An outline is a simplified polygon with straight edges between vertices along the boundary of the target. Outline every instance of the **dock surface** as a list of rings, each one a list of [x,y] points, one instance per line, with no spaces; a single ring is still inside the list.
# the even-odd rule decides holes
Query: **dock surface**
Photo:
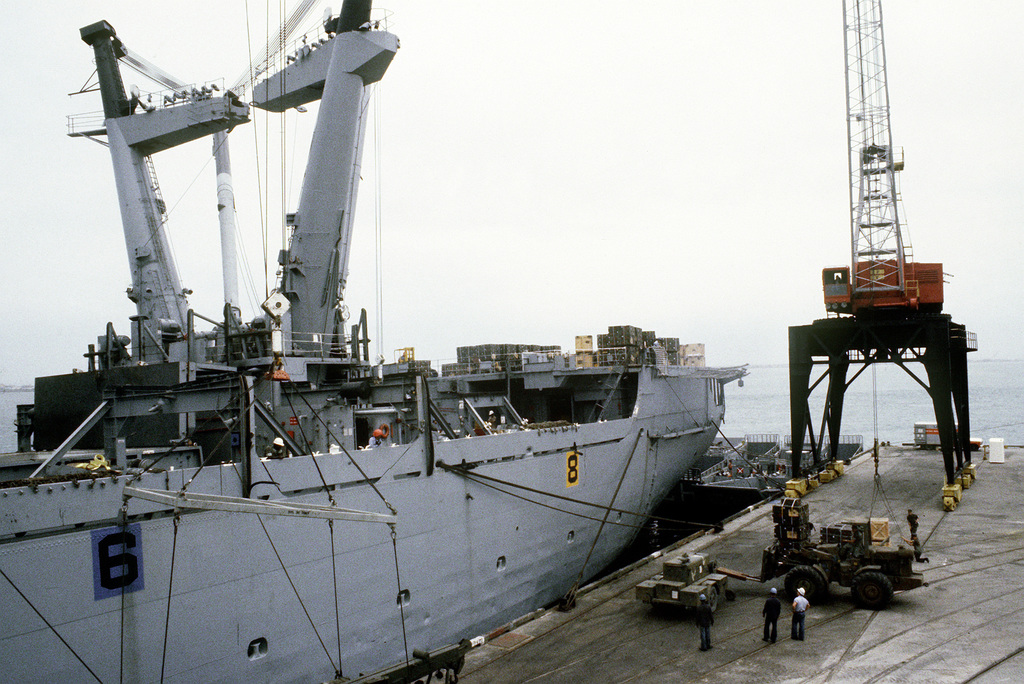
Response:
[[[856,608],[848,590],[833,583],[829,599],[807,610],[805,642],[789,639],[790,616],[781,577],[764,584],[729,579],[736,600],[720,602],[712,629],[712,650],[702,653],[692,613],[670,609],[655,610],[635,598],[635,585],[659,573],[664,559],[686,552],[705,553],[724,567],[754,575],[760,574],[761,552],[772,540],[771,504],[761,506],[728,523],[722,532],[694,539],[658,557],[636,564],[616,578],[598,583],[579,595],[576,608],[569,612],[547,611],[495,637],[469,653],[459,681],[469,684],[540,682],[690,682],[737,681],[812,683],[873,682],[969,682],[980,684],[1021,681],[1024,664],[1024,448],[1007,448],[1005,464],[988,463],[976,451],[977,478],[953,513],[941,510],[942,454],[903,447],[883,447],[876,468],[872,454],[855,457],[842,477],[805,495],[815,528],[851,517],[888,517],[893,542],[910,537],[906,516],[908,508],[919,514],[919,534],[928,563],[914,563],[929,585],[896,594],[889,608],[877,612]],[[777,644],[763,643],[761,610],[769,588],[776,587],[784,603]]]

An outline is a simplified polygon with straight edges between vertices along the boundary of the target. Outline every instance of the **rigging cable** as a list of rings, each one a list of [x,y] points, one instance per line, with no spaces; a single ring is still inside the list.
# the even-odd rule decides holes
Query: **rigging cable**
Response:
[[[611,512],[611,507],[615,502],[643,434],[644,430],[640,429],[635,440],[624,468],[611,499],[609,507],[605,509],[604,516],[576,579],[561,603],[564,611],[575,606],[575,599],[587,565],[591,558],[594,550]],[[572,451],[576,451],[575,443]]]
[[[376,306],[376,330],[378,358],[382,356],[384,348],[383,325],[383,246],[382,223],[382,173],[381,169],[382,155],[382,137],[381,133],[382,111],[380,87],[379,82],[373,86],[374,120],[374,149],[375,217],[375,241],[376,251],[375,260],[376,282],[375,302]]]
[[[339,663],[336,665],[306,606],[304,601],[292,579],[289,571],[275,545],[263,520],[263,515],[255,514],[274,553],[278,560],[279,564],[287,579],[316,636],[329,660],[334,671],[340,675],[341,670],[340,665],[341,651],[339,645]],[[260,458],[260,462],[273,483],[273,477],[264,461]],[[333,528],[329,528],[331,533],[332,551],[332,566],[334,562],[333,545]],[[320,473],[323,481],[323,476],[315,457],[311,457]],[[337,612],[337,585],[335,579],[335,604]],[[255,385],[252,392],[253,402],[258,401],[255,397]],[[328,495],[331,501],[332,505],[336,505],[329,490]],[[243,411],[249,410],[247,405],[243,401]],[[237,471],[237,464],[233,464],[240,480],[241,476]]]
[[[310,457],[314,465],[326,492],[328,499],[332,506],[336,506],[337,504],[334,498],[331,487],[327,483],[319,464],[315,456],[311,455]],[[285,392],[284,395],[288,403],[292,415],[297,415],[289,392]],[[309,441],[305,434],[301,421],[297,421],[300,435],[304,443],[308,445]]]
[[[873,517],[876,502],[880,497],[890,518],[897,520],[884,488],[879,470],[880,460],[880,448],[878,428],[878,411],[877,380],[875,364],[871,364],[872,374],[872,400],[874,439],[873,455],[874,469],[874,487],[869,515]],[[897,524],[897,529],[901,527]]]
[[[170,606],[172,596],[174,572],[178,531],[180,516],[177,511],[173,517],[173,534],[172,551],[170,564],[168,590],[167,604],[165,618],[165,630],[163,644],[161,666],[160,683],[164,681],[169,629]]]
[[[599,518],[549,505],[500,488],[488,482],[492,482],[575,504],[606,510],[640,518],[709,529],[717,529],[718,525],[712,524],[687,521],[652,515],[613,507],[572,498],[540,490],[516,483],[476,473],[461,465],[452,466],[438,460],[437,467],[441,469],[464,477],[478,484],[519,499],[548,509],[588,520],[600,522]],[[618,521],[609,524],[636,529],[642,529],[643,525],[632,524]]]
[[[257,200],[256,204],[259,209],[259,218],[262,241],[264,264],[265,299],[269,297],[269,278],[267,271],[269,260],[268,230],[262,202]],[[247,43],[250,61],[248,84],[250,89],[254,89],[256,75],[252,60],[252,43],[249,13],[248,0],[245,0]],[[254,133],[254,147],[257,189],[258,200],[262,199],[264,194],[259,172],[259,137],[258,126],[254,123],[253,129]]]
[[[388,524],[391,529],[391,536],[393,547],[395,564],[396,578],[398,586],[398,594],[397,598],[399,606],[406,665],[407,670],[409,667],[409,656],[406,629],[404,607],[405,603],[401,583],[397,550],[397,537],[396,526],[393,522]]]
[[[288,188],[287,179],[288,167],[286,163],[287,155],[287,121],[288,111],[281,111],[281,117],[279,123],[280,151],[280,219],[282,227],[282,250],[287,248],[288,223],[287,218],[287,196]],[[287,36],[287,23],[284,19],[284,0],[279,0],[279,19],[281,23],[279,31],[280,49],[278,58],[284,54],[285,41]],[[281,86],[284,91],[287,86],[287,77],[288,71],[282,66],[279,72],[282,81]]]
[[[330,426],[322,417],[309,403],[304,394],[299,391],[298,395],[325,429],[327,436],[338,444],[341,450],[350,460],[365,480],[393,514],[397,514],[396,510],[377,487],[375,483],[367,474],[359,464],[355,458],[334,434]],[[294,384],[291,380],[288,384]]]
[[[43,615],[36,607],[14,583],[7,574],[0,568],[0,574],[11,586],[25,602],[31,608],[50,630],[65,646],[68,650],[83,666],[93,677],[98,682],[103,682],[77,652],[71,646],[49,621]]]
[[[753,473],[754,465],[747,458],[731,441],[724,433],[721,429],[720,425],[716,425],[712,422],[715,427],[716,431],[725,441],[734,452],[750,467]],[[693,415],[675,389],[669,382],[667,385],[679,402],[681,407],[695,424],[696,427],[702,427],[699,422]],[[760,476],[765,482],[771,483],[780,491],[784,490],[785,486],[776,479],[764,474]],[[717,381],[714,377],[710,379]]]
[[[124,680],[125,615],[125,599],[127,583],[122,580],[120,590],[120,644],[119,681],[123,684]],[[121,514],[121,541],[123,548],[127,549],[127,497],[122,501]],[[121,576],[123,578],[127,576],[127,559],[130,554],[122,553]]]
[[[343,678],[342,663],[342,652],[340,628],[340,607],[338,599],[338,583],[334,531],[333,527],[334,519],[328,519],[329,532],[331,539],[331,549],[332,571],[334,590],[334,601],[336,625],[336,631],[339,659],[336,674],[336,678]]]
[[[324,651],[331,663],[332,668],[337,672],[338,670],[331,655],[324,642],[292,578],[266,527],[261,514],[255,513],[256,517],[260,524],[282,569],[306,616],[312,628]]]

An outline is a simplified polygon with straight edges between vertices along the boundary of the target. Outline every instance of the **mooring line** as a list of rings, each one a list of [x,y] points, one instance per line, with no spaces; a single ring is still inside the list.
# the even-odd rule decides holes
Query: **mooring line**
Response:
[[[570,515],[599,522],[598,518],[559,508],[530,499],[502,489],[487,483],[492,482],[523,490],[532,493],[572,503],[599,509],[605,511],[615,512],[647,519],[656,520],[664,522],[710,529],[717,529],[718,525],[712,524],[681,520],[651,515],[590,502],[565,496],[477,473],[461,465],[452,466],[438,460],[437,467],[441,469],[467,478],[479,484],[531,503]],[[640,528],[643,526],[620,522],[612,522],[608,524],[634,528]]]

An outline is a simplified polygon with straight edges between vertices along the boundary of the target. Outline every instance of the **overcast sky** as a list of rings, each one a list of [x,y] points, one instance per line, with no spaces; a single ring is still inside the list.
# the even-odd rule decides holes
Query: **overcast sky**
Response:
[[[625,323],[707,346],[708,362],[717,365],[786,363],[788,327],[823,317],[820,269],[850,261],[842,13],[840,0],[469,2],[382,0],[402,46],[377,93],[381,124],[368,138],[347,301],[375,319],[374,210],[378,174],[383,242],[383,353],[414,345],[418,357],[452,360],[458,345],[505,342],[572,346],[574,337]],[[82,354],[110,320],[123,335],[134,308],[123,294],[130,281],[109,155],[101,145],[65,136],[65,115],[100,109],[98,93],[67,97],[90,79],[92,50],[80,40],[78,28],[106,18],[129,47],[183,80],[235,79],[249,62],[245,1],[151,3],[82,1],[7,6],[0,33],[3,43],[2,171],[4,320],[0,330],[0,385],[86,367]],[[901,186],[916,261],[942,261],[948,274],[945,310],[978,334],[981,350],[971,358],[1022,358],[1020,286],[1024,88],[1024,7],[1017,3],[889,0],[884,4],[893,138],[906,154]],[[222,295],[214,174],[208,139],[153,157],[171,213],[168,230],[193,309],[217,319]],[[283,144],[261,113],[231,135],[239,218],[255,291],[242,301],[249,318],[265,291],[261,223],[278,236],[282,176],[288,211],[296,208],[302,165],[281,172],[276,158]],[[286,116],[285,159],[303,164],[314,111]],[[267,9],[250,0],[249,31],[254,52],[265,42]],[[254,169],[255,144],[270,173],[269,198],[261,199]],[[125,70],[124,82],[151,85]]]

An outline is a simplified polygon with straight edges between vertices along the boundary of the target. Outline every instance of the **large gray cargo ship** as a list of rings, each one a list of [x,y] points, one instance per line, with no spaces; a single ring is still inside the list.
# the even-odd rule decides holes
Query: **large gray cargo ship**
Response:
[[[353,326],[345,317],[344,288],[369,85],[382,77],[398,46],[397,37],[371,24],[369,2],[350,0],[282,68],[255,85],[248,96],[176,84],[156,100],[124,91],[119,61],[138,60],[104,21],[82,28],[82,38],[93,48],[104,109],[102,125],[76,133],[106,140],[113,161],[138,313],[124,337],[110,324],[89,351],[88,371],[37,379],[34,405],[19,413],[20,452],[0,457],[0,678],[11,681],[311,682],[415,661],[414,651],[429,651],[492,631],[510,620],[566,596],[605,567],[632,540],[654,506],[709,446],[724,416],[723,386],[745,370],[690,364],[668,345],[647,344],[628,327],[610,329],[605,348],[569,353],[543,346],[507,345],[460,350],[460,362],[438,370],[410,354],[391,365],[370,359],[366,311]],[[278,113],[320,100],[311,150],[277,289],[254,321],[242,322],[226,280],[224,316],[203,332],[181,286],[163,233],[166,216],[150,155],[200,137],[215,135],[225,245],[231,240],[226,132],[248,120],[250,105]]]

